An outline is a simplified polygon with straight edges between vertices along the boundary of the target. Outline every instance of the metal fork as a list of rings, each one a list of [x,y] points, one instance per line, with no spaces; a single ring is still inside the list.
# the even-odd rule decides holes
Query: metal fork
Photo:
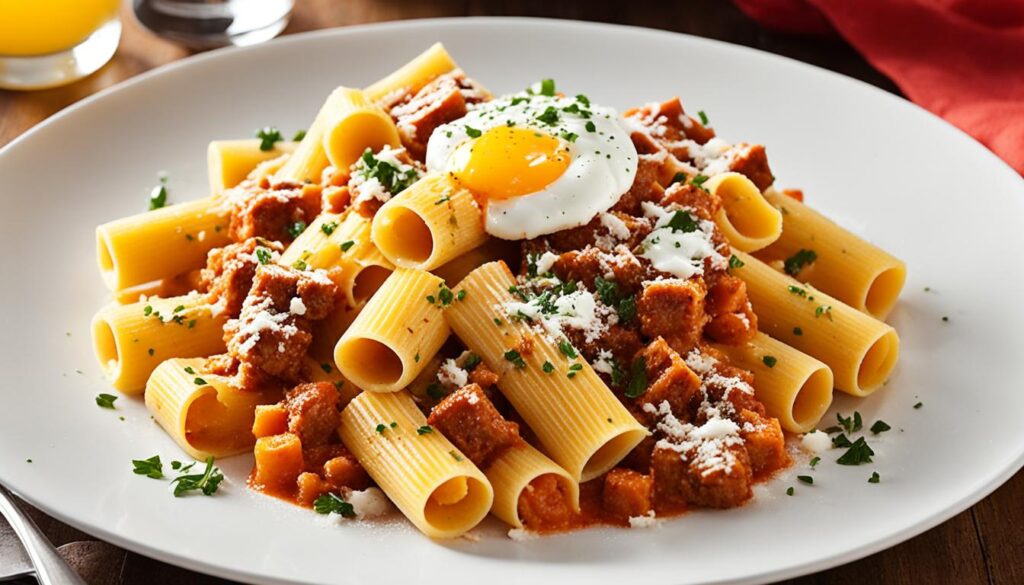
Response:
[[[37,580],[42,585],[85,585],[85,583],[73,569],[58,554],[54,546],[42,533],[30,517],[22,511],[15,501],[13,496],[4,486],[0,484],[0,512],[4,515],[15,532],[19,536],[34,567]]]

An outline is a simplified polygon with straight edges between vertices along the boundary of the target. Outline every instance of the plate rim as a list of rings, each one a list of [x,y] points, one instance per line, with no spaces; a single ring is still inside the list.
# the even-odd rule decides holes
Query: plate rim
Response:
[[[227,47],[169,62],[103,89],[66,107],[31,127],[0,148],[0,162],[25,141],[78,111],[119,92],[147,82],[153,78],[199,65],[210,60],[229,59],[236,53],[270,51],[287,44],[301,44],[315,39],[373,32],[384,32],[429,27],[469,27],[493,25],[543,25],[599,31],[623,31],[652,36],[685,37],[692,42],[714,46],[718,50],[732,51],[747,58],[762,58],[782,61],[830,78],[838,83],[852,84],[868,89],[905,113],[922,114],[967,139],[980,156],[988,158],[1024,184],[1024,178],[975,138],[933,113],[902,97],[868,83],[816,65],[760,49],[695,35],[640,26],[554,18],[526,17],[463,16],[459,17],[423,18],[342,26],[291,34],[268,43],[246,47]],[[1024,467],[1024,440],[1009,464],[965,495],[915,523],[888,535],[838,553],[806,562],[787,565],[765,572],[737,579],[718,579],[712,583],[752,583],[796,577],[824,570],[855,561],[913,538],[970,508],[995,491]],[[303,584],[307,581],[274,578],[250,571],[190,558],[124,537],[99,525],[77,520],[17,489],[15,475],[0,470],[0,480],[26,502],[64,523],[127,550],[180,567],[219,577],[269,583]]]

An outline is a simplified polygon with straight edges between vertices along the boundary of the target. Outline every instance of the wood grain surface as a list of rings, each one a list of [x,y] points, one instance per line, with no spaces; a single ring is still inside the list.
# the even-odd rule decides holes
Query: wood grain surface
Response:
[[[898,89],[842,41],[829,38],[811,39],[787,36],[762,30],[725,0],[633,0],[614,2],[578,0],[298,0],[287,34],[332,27],[402,19],[470,15],[510,15],[576,19],[625,24],[670,30],[749,46],[791,57],[854,77],[898,94]],[[1024,472],[1020,472],[984,501],[935,528],[904,543],[848,565],[789,581],[788,585],[841,584],[916,585],[938,583],[1011,585],[1024,584]],[[6,144],[36,124],[78,100],[152,68],[189,56],[191,52],[146,32],[125,12],[125,27],[119,51],[112,61],[93,76],[65,87],[35,92],[0,92],[0,147]],[[56,546],[72,543],[62,551],[88,573],[90,584],[209,585],[229,582],[204,576],[100,543],[88,543],[92,538],[35,510],[31,513]],[[856,522],[856,511],[851,510],[824,521]],[[808,530],[807,539],[814,538],[813,530]]]

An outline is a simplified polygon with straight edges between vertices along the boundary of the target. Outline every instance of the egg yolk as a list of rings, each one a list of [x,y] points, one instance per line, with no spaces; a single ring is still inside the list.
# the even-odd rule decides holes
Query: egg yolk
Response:
[[[568,147],[556,137],[531,128],[501,126],[488,130],[477,138],[462,145],[453,153],[449,170],[456,180],[479,197],[487,199],[508,199],[539,191],[559,178],[569,166],[571,159]]]

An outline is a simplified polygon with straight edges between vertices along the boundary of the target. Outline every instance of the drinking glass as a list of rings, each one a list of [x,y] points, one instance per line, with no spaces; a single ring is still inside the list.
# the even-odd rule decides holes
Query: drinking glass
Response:
[[[13,89],[40,89],[69,83],[93,73],[109,61],[116,51],[121,33],[121,25],[118,15],[119,0],[0,0],[0,88]]]
[[[231,45],[242,46],[260,43],[276,37],[287,25],[295,0],[133,0],[134,13],[139,22],[155,33],[193,48],[202,49]]]

